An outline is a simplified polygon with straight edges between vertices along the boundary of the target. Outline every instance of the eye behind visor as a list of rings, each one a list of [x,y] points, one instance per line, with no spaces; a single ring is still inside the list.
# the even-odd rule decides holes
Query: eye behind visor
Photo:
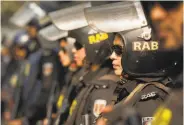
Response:
[[[119,56],[120,56],[124,53],[122,52],[124,51],[122,46],[120,45],[113,45],[112,48],[112,52],[114,52]]]
[[[76,42],[75,41],[74,45],[77,51],[78,50],[79,50],[83,47],[80,43]]]

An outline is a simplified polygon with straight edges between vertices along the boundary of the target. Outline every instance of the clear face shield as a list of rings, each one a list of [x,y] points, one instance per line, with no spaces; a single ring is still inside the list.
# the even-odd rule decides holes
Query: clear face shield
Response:
[[[15,13],[10,19],[10,22],[17,26],[22,27],[23,27],[28,23],[34,18],[39,18],[37,19],[44,17],[46,14],[46,12],[39,7],[36,3],[32,2],[27,2],[16,12]]]
[[[57,29],[54,25],[50,25],[40,30],[38,34],[39,42],[40,42],[42,47],[45,48],[58,48],[59,44],[58,44],[57,40],[68,36],[68,31],[64,31]]]
[[[50,25],[40,30],[39,33],[41,35],[46,39],[49,41],[55,41],[59,39],[67,36],[68,34],[68,32],[66,31],[59,30],[58,28],[53,25]]]
[[[84,13],[84,8],[91,7],[91,3],[89,2],[85,3],[80,4],[70,7],[56,11],[49,13],[49,15],[54,25],[58,28],[62,30],[72,30],[80,28],[88,25],[88,24],[85,18]]]
[[[38,22],[40,26],[44,26],[52,22],[51,21],[51,20],[49,16],[47,15],[48,16],[44,16],[44,17],[39,19]]]
[[[132,1],[122,1],[124,2],[119,2],[100,6],[92,7],[84,9],[84,12],[89,25],[90,26],[96,30],[98,31],[105,32],[117,32],[129,30],[143,27],[147,25],[147,22],[140,2]]]

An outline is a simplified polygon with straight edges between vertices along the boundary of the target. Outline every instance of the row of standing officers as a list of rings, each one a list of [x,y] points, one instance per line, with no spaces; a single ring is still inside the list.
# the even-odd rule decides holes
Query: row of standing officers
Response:
[[[151,2],[125,1],[117,2],[106,1],[102,2],[80,2],[75,5],[68,2],[57,2],[66,7],[59,10],[56,9],[51,12],[33,2],[27,2],[10,18],[10,22],[25,29],[16,33],[11,43],[4,37],[1,44],[1,102],[2,124],[6,125],[93,125],[177,125],[182,125],[183,121],[183,41],[183,3],[179,1],[175,2]]]

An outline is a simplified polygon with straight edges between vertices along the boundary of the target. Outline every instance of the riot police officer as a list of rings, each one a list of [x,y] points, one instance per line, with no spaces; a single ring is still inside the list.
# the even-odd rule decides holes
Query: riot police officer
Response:
[[[137,112],[141,114],[142,120],[142,124],[150,123],[153,118],[152,115],[156,108],[163,102],[162,98],[164,101],[169,93],[169,90],[173,85],[168,77],[167,79],[168,72],[171,68],[174,73],[176,71],[181,61],[181,57],[174,55],[180,51],[175,51],[169,52],[163,51],[164,49],[163,43],[155,38],[154,30],[149,25],[144,16],[144,12],[143,11],[140,3],[123,2],[121,3],[114,4],[116,9],[119,8],[122,13],[126,5],[130,7],[132,11],[127,12],[126,14],[130,14],[133,22],[136,21],[135,25],[127,24],[129,22],[123,23],[123,20],[128,20],[130,19],[123,16],[119,16],[122,14],[118,13],[118,18],[116,13],[120,11],[113,11],[112,5],[100,6],[99,12],[97,6],[94,11],[89,9],[86,13],[87,18],[91,25],[97,29],[108,32],[113,32],[121,31],[121,26],[124,31],[119,33],[124,41],[124,55],[122,59],[123,67],[123,75],[137,80],[139,81],[135,89],[130,93],[128,97],[115,106],[114,111],[120,110],[121,105],[127,105],[135,107]],[[111,13],[112,20],[114,19],[112,16],[116,18],[117,23],[112,23],[109,21],[102,21],[101,18],[107,18]],[[140,16],[131,15],[133,10]],[[114,118],[115,114],[111,113],[114,114],[109,117],[109,121]],[[164,63],[160,60],[164,59],[168,63]],[[103,15],[104,12],[108,12],[108,15]],[[173,58],[167,58],[169,54]],[[92,16],[96,14],[97,15],[94,19]]]
[[[86,73],[86,69],[84,68],[82,68],[84,59],[85,57],[85,51],[83,47],[79,43],[75,42],[74,46],[75,46],[72,50],[73,55],[74,59],[73,58],[74,62],[72,62],[77,64],[76,65],[78,69],[73,71],[74,67],[72,63],[70,65],[71,65],[68,70],[71,71],[67,73],[65,79],[69,79],[67,80],[66,80],[65,84],[61,90],[58,98],[57,99],[56,105],[57,109],[57,118],[55,119],[59,119],[61,116],[62,120],[61,119],[60,124],[61,122],[62,124],[67,117],[69,112],[69,107],[71,104],[76,94],[75,92],[75,88],[77,84],[80,80],[81,77]],[[62,64],[65,59],[66,55],[65,56],[61,55],[60,54],[61,62]],[[46,124],[48,123],[46,119],[44,122],[44,124]],[[69,37],[68,37],[67,39],[73,39]],[[65,51],[65,55],[66,53],[67,55],[67,51]]]
[[[51,124],[51,119],[54,118],[55,114],[51,114],[55,112],[53,110],[55,106],[54,103],[53,98],[57,98],[58,92],[63,91],[63,86],[69,86],[69,81],[75,72],[76,71],[76,67],[72,61],[73,60],[72,51],[74,40],[75,39],[67,38],[66,37],[68,33],[66,32],[61,32],[56,28],[52,25],[50,25],[44,28],[39,31],[39,39],[43,48],[48,50],[49,49],[56,49],[59,56],[60,61],[62,65],[63,66],[58,69],[63,72],[61,73],[59,73],[59,81],[57,85],[53,86],[50,94],[49,97],[47,109],[47,119],[44,120],[44,122],[48,121],[49,123],[47,124]],[[57,89],[56,92],[57,90],[56,94],[54,89]],[[61,101],[60,97],[59,96],[59,101]],[[63,102],[59,102],[57,103],[62,103]],[[52,43],[52,45],[49,44]],[[57,97],[52,97],[55,96]],[[57,70],[56,72],[58,72]],[[61,104],[57,104],[59,105]],[[63,37],[65,38],[62,38]],[[58,41],[60,42],[57,42]]]
[[[22,93],[23,93],[20,98],[21,104],[22,102],[21,107],[17,107],[19,108],[19,114],[20,112],[22,113],[18,115],[20,116],[18,117],[22,117],[23,114],[27,114],[25,112],[25,106],[26,108],[29,104],[33,104],[31,103],[27,103],[32,101],[33,101],[34,96],[30,96],[35,88],[40,88],[40,85],[38,84],[34,84],[38,82],[38,75],[40,71],[40,67],[39,63],[42,53],[42,52],[40,49],[40,44],[38,43],[37,36],[37,31],[39,30],[40,26],[39,26],[37,18],[43,17],[45,14],[45,13],[41,8],[38,15],[38,10],[39,6],[36,5],[38,4],[32,3],[25,3],[22,8],[26,9],[28,9],[24,11],[20,10],[16,12],[10,20],[11,20],[11,22],[18,26],[24,27],[25,28],[27,24],[27,31],[29,35],[30,39],[29,38],[29,43],[27,47],[29,54],[27,63],[25,69],[25,73],[26,75],[24,83],[22,87]],[[30,13],[33,16],[29,16],[26,18],[24,13],[25,11],[27,12],[26,14]],[[13,123],[21,123],[20,120],[16,121],[17,120],[10,122],[10,124]],[[35,6],[32,8],[28,8],[30,7],[26,5]],[[36,9],[36,11],[32,10],[35,9]],[[27,19],[25,21],[24,17],[25,18]]]
[[[102,82],[97,82],[100,77],[104,76],[106,72],[106,74],[112,74],[113,76],[110,60],[107,59],[109,55],[109,49],[108,51],[109,42],[106,41],[111,41],[112,44],[113,34],[100,33],[96,32],[90,28],[88,27],[83,27],[85,28],[76,29],[75,31],[71,31],[70,34],[72,37],[76,38],[77,41],[84,45],[85,45],[86,53],[86,60],[88,61],[89,67],[89,72],[83,78],[83,82],[88,85],[88,84],[90,85],[84,88],[86,89],[82,89],[72,104],[70,114],[72,114],[68,119],[66,124],[74,124],[74,122],[78,124],[83,121],[81,121],[81,120],[83,112],[82,109],[83,109],[85,104],[86,104],[85,100],[88,98],[88,94],[90,97],[90,91],[89,86],[94,84],[95,82],[98,89],[94,89],[93,93],[97,92],[102,93],[100,97],[93,94],[94,96],[95,97],[91,100],[93,105],[96,99],[96,103],[98,104],[102,102],[103,102],[103,107],[107,103],[111,103],[111,99],[108,100],[106,94],[113,89],[113,88],[116,84],[113,80],[107,85]],[[76,100],[78,102],[77,107],[74,111],[76,113],[72,113],[72,109],[74,109],[76,104]],[[98,116],[100,108],[94,113],[97,114]],[[92,119],[97,116],[95,116],[92,114],[90,114]],[[82,97],[84,92],[86,91],[86,93],[85,97]],[[93,84],[92,82],[93,80],[97,79],[96,80]],[[82,98],[86,98],[84,100],[80,101]],[[80,118],[75,118],[75,116],[79,117]],[[111,91],[111,93],[109,95],[113,93]],[[91,111],[94,109],[90,109]],[[104,89],[102,88],[105,87]]]
[[[21,93],[17,91],[20,90],[23,84],[25,75],[24,70],[26,67],[27,57],[28,57],[30,53],[28,47],[30,43],[28,34],[25,31],[21,31],[16,34],[13,41],[13,47],[14,57],[13,55],[14,59],[15,57],[13,65],[10,65],[11,69],[12,69],[11,74],[10,76],[6,78],[4,82],[5,82],[3,86],[2,85],[3,90],[2,88],[3,92],[4,90],[5,89],[10,98],[9,102],[11,100],[15,102],[13,106],[13,109],[10,109],[14,115],[18,112],[13,110],[17,110],[18,103],[17,105],[16,101],[18,97],[19,99],[20,94]],[[16,97],[10,97],[14,95]],[[10,108],[9,106],[8,108]]]

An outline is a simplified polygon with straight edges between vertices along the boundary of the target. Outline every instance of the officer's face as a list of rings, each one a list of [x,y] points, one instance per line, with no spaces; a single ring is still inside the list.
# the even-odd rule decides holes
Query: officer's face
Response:
[[[32,26],[28,26],[27,28],[28,34],[29,34],[31,38],[35,38],[37,34],[37,30],[36,27]]]
[[[67,42],[65,40],[61,40],[60,43],[60,47],[64,47],[63,48],[67,46]]]
[[[118,36],[116,36],[114,41],[113,44],[114,44],[113,47],[112,51],[113,51],[110,57],[110,58],[112,61],[113,66],[115,74],[119,76],[120,76],[123,70],[121,63],[121,57],[122,59],[121,54],[123,54],[119,52],[122,52],[122,48],[123,46],[121,40],[122,39]]]
[[[183,32],[182,34],[183,18],[183,5],[181,1],[181,4],[178,5],[174,8],[167,10],[158,3],[154,5],[150,12],[150,16],[153,23],[153,25],[159,38],[164,45],[165,48],[168,49],[176,49],[182,45],[182,40]]]
[[[84,59],[86,56],[85,50],[83,46],[82,48],[79,49],[75,48],[72,49],[72,52],[74,56],[74,61],[76,62],[77,66],[81,67],[82,66],[83,66]]]

